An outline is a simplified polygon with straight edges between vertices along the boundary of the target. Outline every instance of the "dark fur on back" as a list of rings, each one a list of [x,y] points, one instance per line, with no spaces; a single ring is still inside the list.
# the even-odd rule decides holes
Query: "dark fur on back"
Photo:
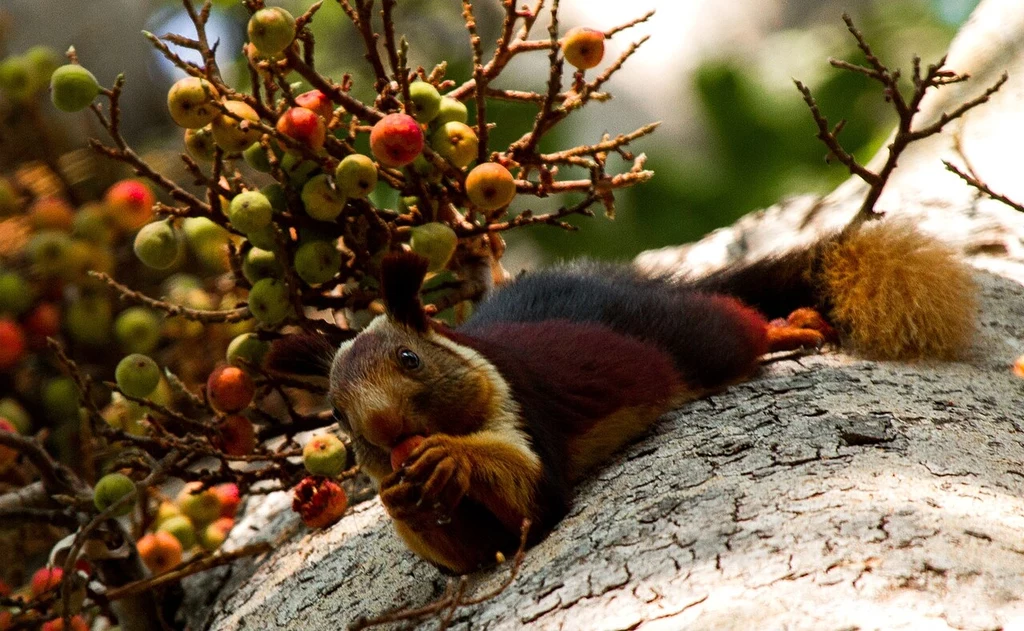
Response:
[[[385,305],[389,314],[395,321],[405,325],[422,334],[428,330],[428,320],[419,296],[419,292],[428,268],[428,260],[412,252],[391,253],[384,257],[381,267],[381,282]]]
[[[515,322],[537,322],[556,319],[604,324],[616,332],[649,342],[666,351],[672,357],[684,381],[696,387],[717,388],[749,372],[758,355],[763,352],[756,340],[736,333],[745,329],[739,321],[745,316],[734,309],[723,308],[722,297],[662,278],[644,277],[631,267],[611,264],[583,263],[547,269],[526,275],[507,285],[478,307],[474,314],[459,330],[470,335],[486,330],[498,323]]]
[[[342,330],[332,327],[326,331],[320,330],[312,330],[286,335],[273,342],[265,362],[266,368],[274,372],[315,377],[324,377],[329,373],[332,361],[339,345],[355,336],[355,332]]]
[[[826,298],[818,279],[822,253],[841,237],[837,236],[818,242],[812,247],[801,248],[784,254],[769,257],[742,265],[730,266],[701,278],[685,281],[688,286],[697,290],[731,295],[758,309],[770,319],[787,317],[793,310],[803,307],[814,307],[827,312],[830,306],[824,302]]]

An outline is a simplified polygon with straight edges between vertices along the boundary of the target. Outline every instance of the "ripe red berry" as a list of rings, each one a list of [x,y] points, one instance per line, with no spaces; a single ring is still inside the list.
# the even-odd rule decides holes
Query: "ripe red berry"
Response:
[[[25,330],[32,336],[42,338],[55,336],[59,333],[61,324],[60,313],[60,309],[54,304],[49,302],[45,302],[37,305],[29,314],[25,319],[24,324]]]
[[[324,145],[326,137],[326,125],[323,117],[312,110],[304,107],[294,107],[285,111],[278,119],[276,127],[279,132],[305,145],[314,151],[319,151]]]
[[[411,163],[423,151],[424,141],[424,135],[422,129],[415,119],[409,115],[396,113],[385,116],[372,127],[370,139],[372,153],[379,162],[390,167],[400,167]]]
[[[89,627],[83,616],[76,615],[70,618],[70,627],[71,631],[89,631]],[[63,631],[66,629],[63,618],[57,618],[44,623],[41,628],[41,631]]]
[[[0,319],[0,370],[6,370],[17,364],[24,355],[26,350],[26,342],[23,330],[17,323],[9,319]]]
[[[229,413],[238,412],[250,404],[255,392],[255,387],[253,381],[245,371],[235,366],[223,365],[214,370],[210,375],[207,382],[207,394],[212,405],[218,410]]]
[[[59,567],[48,568],[44,567],[35,572],[31,580],[31,593],[35,598],[57,587],[60,583],[63,577],[63,569]]]
[[[327,478],[316,476],[311,476],[303,479],[296,487],[294,491],[292,509],[300,514],[304,523],[311,528],[324,528],[333,524],[341,518],[347,507],[347,497],[343,488],[336,482]]]
[[[403,441],[391,450],[390,458],[392,469],[397,472],[405,462],[411,453],[423,443],[425,439],[423,436],[411,436]]]
[[[147,223],[152,216],[152,208],[156,201],[156,197],[150,188],[143,182],[133,179],[126,179],[116,183],[108,189],[105,195],[105,201],[111,206],[113,218],[121,227],[127,230],[137,230]]]
[[[229,415],[219,425],[220,436],[217,445],[224,453],[230,456],[245,456],[253,453],[257,444],[257,440],[254,425],[249,419],[240,415]]]
[[[237,511],[241,500],[240,491],[237,485],[233,483],[224,483],[213,488],[213,491],[220,501],[220,516],[223,517],[233,518]]]
[[[309,109],[321,116],[328,122],[333,115],[334,106],[330,99],[324,93],[319,90],[311,90],[295,97],[296,104],[300,107]]]

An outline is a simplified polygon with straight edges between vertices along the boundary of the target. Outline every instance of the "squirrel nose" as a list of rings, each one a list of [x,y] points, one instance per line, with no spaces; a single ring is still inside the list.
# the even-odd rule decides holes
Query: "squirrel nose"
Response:
[[[405,432],[403,417],[395,410],[378,410],[368,415],[366,425],[363,432],[365,438],[374,445],[384,448],[391,448]]]

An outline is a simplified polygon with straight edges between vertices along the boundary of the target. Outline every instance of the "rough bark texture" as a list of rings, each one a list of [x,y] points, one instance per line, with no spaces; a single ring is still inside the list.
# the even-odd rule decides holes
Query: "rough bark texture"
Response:
[[[978,340],[966,361],[936,364],[875,363],[835,352],[768,364],[758,379],[670,413],[656,429],[578,489],[575,509],[550,537],[528,553],[519,578],[499,597],[455,614],[454,629],[842,629],[861,628],[994,629],[1024,621],[1024,381],[1012,376],[1009,365],[1024,349],[1024,216],[977,196],[941,167],[940,158],[952,156],[949,134],[914,145],[905,156],[878,208],[912,218],[973,254],[983,292]],[[251,509],[228,544],[294,533],[270,555],[188,581],[186,607],[192,629],[300,629],[335,631],[359,616],[371,616],[401,605],[426,605],[442,591],[446,579],[404,550],[377,500],[358,505],[339,525],[322,532],[306,532],[288,508],[289,497],[278,493]],[[1024,143],[1024,14],[1014,0],[986,0],[954,45],[949,66],[975,76],[966,87],[946,89],[927,101],[923,120],[977,92],[1006,68],[1012,79],[992,103],[973,113],[964,123],[964,146],[977,170],[994,188],[1024,201],[1024,183],[1015,154]],[[646,253],[637,262],[648,268],[689,273],[786,247],[845,223],[859,204],[864,187],[852,180],[824,200],[800,198],[752,215],[694,246]],[[492,589],[508,575],[501,569],[475,577],[470,594]]]

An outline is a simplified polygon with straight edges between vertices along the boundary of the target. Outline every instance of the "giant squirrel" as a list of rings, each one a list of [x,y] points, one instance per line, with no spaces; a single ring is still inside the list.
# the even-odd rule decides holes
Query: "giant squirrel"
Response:
[[[452,329],[427,317],[419,298],[427,262],[411,253],[390,254],[383,260],[381,284],[386,313],[339,347],[320,335],[298,334],[278,340],[270,359],[272,369],[329,376],[329,399],[363,469],[374,480],[398,533],[413,551],[445,571],[465,573],[493,563],[497,553],[509,554],[517,548],[522,520],[531,519],[530,542],[539,541],[569,511],[573,485],[622,446],[642,435],[662,414],[684,403],[755,375],[762,354],[838,341],[863,356],[883,359],[954,358],[966,348],[974,330],[975,290],[969,269],[947,248],[904,224],[882,221],[827,238],[809,247],[691,280],[647,277],[627,266],[589,263],[567,265],[525,275],[497,289],[463,325]],[[389,450],[414,434],[427,437],[397,472],[390,469]]]

